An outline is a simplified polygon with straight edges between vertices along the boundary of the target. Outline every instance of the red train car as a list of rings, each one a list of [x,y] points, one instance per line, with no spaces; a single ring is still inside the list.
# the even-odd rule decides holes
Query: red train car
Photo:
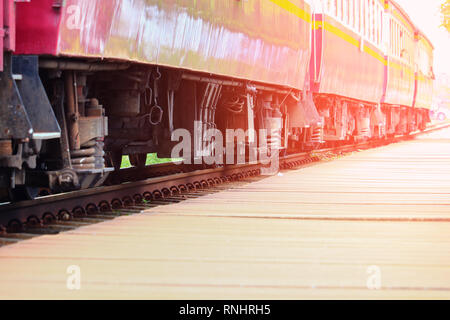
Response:
[[[292,153],[315,148],[324,142],[335,143],[381,138],[425,128],[432,91],[432,45],[397,4],[390,0],[249,0],[245,1],[181,0],[34,0],[16,3],[16,20],[13,0],[1,0],[1,18],[4,61],[0,81],[0,192],[7,190],[13,199],[35,196],[41,187],[56,192],[102,185],[109,176],[119,176],[122,155],[128,155],[135,168],[145,166],[147,153],[156,153],[161,157],[170,157],[177,141],[171,141],[177,128],[201,139],[192,143],[185,159],[205,166],[204,156],[223,157],[222,151],[213,151],[227,129],[248,130],[247,135],[238,133],[232,138],[235,146],[233,153],[249,157],[250,147],[256,145],[258,154],[275,150]]]
[[[382,136],[384,131],[383,120],[379,105],[383,93],[385,60],[382,45],[382,22],[384,7],[384,2],[380,0],[336,0],[323,2],[323,6],[318,6],[314,19],[313,57],[311,63],[311,80],[316,104],[320,112],[325,118],[325,140],[336,140],[361,139]]]
[[[339,141],[353,139],[365,139],[397,134],[405,134],[419,128],[423,129],[429,120],[428,113],[424,104],[429,102],[432,84],[432,78],[429,68],[433,50],[430,42],[420,37],[420,33],[406,13],[392,0],[329,0],[316,2],[316,12],[313,17],[313,38],[312,49],[313,53],[310,65],[312,86],[316,105],[321,115],[325,118],[324,139]],[[418,63],[427,68],[425,77],[423,71],[419,74],[414,71]],[[416,104],[415,100],[420,100],[422,105]],[[419,55],[423,61],[419,63]]]
[[[0,53],[0,71],[3,71],[3,51],[11,52],[15,50],[15,35],[16,25],[14,5],[14,0],[0,0],[0,48],[2,49]]]
[[[414,36],[416,28],[408,15],[404,12],[400,6],[393,1],[386,1],[386,16],[385,16],[388,34],[386,38],[388,45],[386,56],[387,63],[385,68],[386,76],[386,84],[382,102],[387,115],[388,129],[388,133],[392,134],[397,133],[405,134],[414,128],[414,113],[412,109],[414,97],[415,83],[415,74],[414,70],[415,60],[415,40]]]
[[[420,128],[424,128],[426,122],[429,121],[429,116],[432,103],[433,91],[433,83],[435,78],[433,70],[433,52],[434,48],[430,40],[420,31],[416,31],[415,37],[416,43],[416,52],[415,88],[413,104],[415,109],[419,110],[416,122]]]
[[[273,137],[281,138],[282,149],[286,149],[290,141],[303,134],[303,138],[315,137],[313,126],[319,120],[312,100],[302,93],[308,84],[307,75],[311,53],[311,12],[309,3],[303,0],[273,1],[151,0],[33,0],[17,3],[17,45],[10,70],[22,90],[18,92],[28,113],[41,120],[46,116],[55,123],[46,126],[47,132],[37,130],[38,121],[29,127],[41,135],[3,137],[17,150],[31,143],[39,146],[26,153],[34,159],[25,164],[25,155],[12,152],[3,155],[4,159],[15,157],[16,163],[14,169],[6,163],[1,170],[0,186],[14,192],[24,186],[27,196],[32,196],[40,186],[55,191],[92,187],[102,184],[112,168],[119,170],[122,155],[129,155],[133,166],[144,166],[147,152],[166,157],[171,155],[172,145],[171,136],[177,128],[187,129],[193,135],[196,121],[204,132],[211,129],[275,130]],[[255,137],[250,134],[241,144],[248,149]],[[41,104],[38,108],[30,101],[39,94]],[[30,78],[39,90],[30,91]]]
[[[381,23],[380,15],[383,10],[382,1],[371,2],[373,7],[369,8],[376,14],[377,23],[373,25],[366,23],[366,17],[371,11],[364,6],[365,2],[355,1],[328,1],[321,14],[315,14],[315,40],[314,45],[315,53],[312,65],[313,71],[314,91],[319,94],[324,93],[338,95],[358,100],[376,103],[380,102],[383,86],[383,71],[384,58],[382,48],[380,27]]]
[[[414,39],[415,27],[408,15],[393,1],[387,1],[386,19],[388,19],[389,27],[389,49],[387,53],[387,63],[386,67],[387,77],[387,84],[383,101],[382,102],[387,104],[411,107],[413,105],[414,91],[414,82],[415,46]]]

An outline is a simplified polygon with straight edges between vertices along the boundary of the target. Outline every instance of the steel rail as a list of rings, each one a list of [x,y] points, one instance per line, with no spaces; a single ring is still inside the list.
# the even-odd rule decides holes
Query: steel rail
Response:
[[[58,215],[62,213],[72,214],[77,211],[86,213],[89,207],[98,209],[98,212],[124,208],[128,205],[138,204],[143,199],[150,201],[172,197],[185,191],[194,191],[215,186],[226,181],[235,181],[259,175],[263,166],[261,163],[247,163],[239,165],[231,165],[210,169],[196,170],[188,172],[173,174],[110,186],[106,186],[41,197],[33,200],[7,204],[0,206],[0,227],[8,227],[11,222],[26,223],[31,217],[40,220],[47,214]],[[321,160],[319,156],[329,153],[340,153],[351,152],[356,150],[372,148],[414,138],[418,135],[427,133],[449,127],[450,123],[436,125],[423,131],[417,131],[407,136],[397,136],[391,139],[370,141],[354,145],[347,145],[334,148],[328,148],[289,155],[280,158],[280,169],[290,169]],[[171,166],[177,167],[175,163],[158,165],[170,172]]]

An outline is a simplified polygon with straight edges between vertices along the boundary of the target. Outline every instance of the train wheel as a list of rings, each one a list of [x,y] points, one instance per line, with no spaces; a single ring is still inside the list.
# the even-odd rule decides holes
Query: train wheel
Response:
[[[145,167],[146,164],[147,154],[143,153],[138,153],[140,154],[133,154],[129,155],[130,162],[134,167],[141,168]]]
[[[122,161],[122,152],[120,151],[115,150],[111,151],[108,151],[105,156],[106,164],[109,167],[115,167],[113,168],[117,171],[120,170]]]
[[[9,197],[12,202],[23,201],[28,200],[32,200],[34,199],[39,195],[40,189],[39,187],[31,187],[23,185],[21,185],[13,189],[9,189]]]

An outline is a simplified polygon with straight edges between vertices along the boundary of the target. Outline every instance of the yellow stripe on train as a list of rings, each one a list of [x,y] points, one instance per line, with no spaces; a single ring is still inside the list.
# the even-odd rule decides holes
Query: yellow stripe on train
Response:
[[[340,28],[333,25],[326,21],[316,21],[312,25],[311,15],[307,12],[301,8],[292,3],[287,0],[269,0],[291,13],[311,24],[312,29],[316,30],[323,27],[326,30],[339,37],[358,48],[359,48],[361,44],[360,40],[357,39]],[[363,51],[379,61],[386,66],[388,65],[388,61],[384,57],[384,56],[366,45],[364,45]],[[406,73],[413,76],[414,72],[412,68],[401,65],[391,61],[388,66],[398,69],[403,69],[405,67]]]
[[[311,13],[308,12],[294,4],[287,0],[269,0],[272,2],[291,13],[305,21],[309,23],[311,23]]]

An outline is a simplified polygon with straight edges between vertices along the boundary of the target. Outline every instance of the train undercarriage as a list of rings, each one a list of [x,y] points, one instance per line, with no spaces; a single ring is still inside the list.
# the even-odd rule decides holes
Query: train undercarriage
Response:
[[[190,152],[178,155],[200,167],[225,164],[205,161],[205,157],[231,159],[225,154],[217,154],[233,151],[232,162],[238,159],[252,160],[252,154],[272,154],[275,150],[284,154],[315,150],[324,144],[351,143],[371,139],[380,139],[425,128],[428,118],[428,112],[405,107],[374,104],[328,95],[314,95],[307,90],[297,90],[162,67],[116,62],[39,58],[35,56],[5,56],[4,71],[0,82],[3,129],[0,133],[0,185],[2,199],[16,201],[35,198],[42,190],[54,193],[100,186],[120,172],[122,155],[128,155],[132,166],[145,167],[147,153],[155,153],[161,158],[173,157],[173,150],[180,141],[175,139],[177,129],[182,129],[191,134]],[[217,132],[228,138],[227,130],[233,130],[232,141],[224,141],[227,147],[231,144],[231,149],[214,147],[219,143]]]
[[[314,99],[318,112],[324,119],[324,141],[334,145],[337,142],[351,143],[373,139],[383,139],[399,135],[406,135],[413,131],[424,130],[427,124],[430,120],[428,111],[423,109],[415,109],[410,107],[384,104],[377,104],[354,100],[343,97],[328,95],[318,95]]]

